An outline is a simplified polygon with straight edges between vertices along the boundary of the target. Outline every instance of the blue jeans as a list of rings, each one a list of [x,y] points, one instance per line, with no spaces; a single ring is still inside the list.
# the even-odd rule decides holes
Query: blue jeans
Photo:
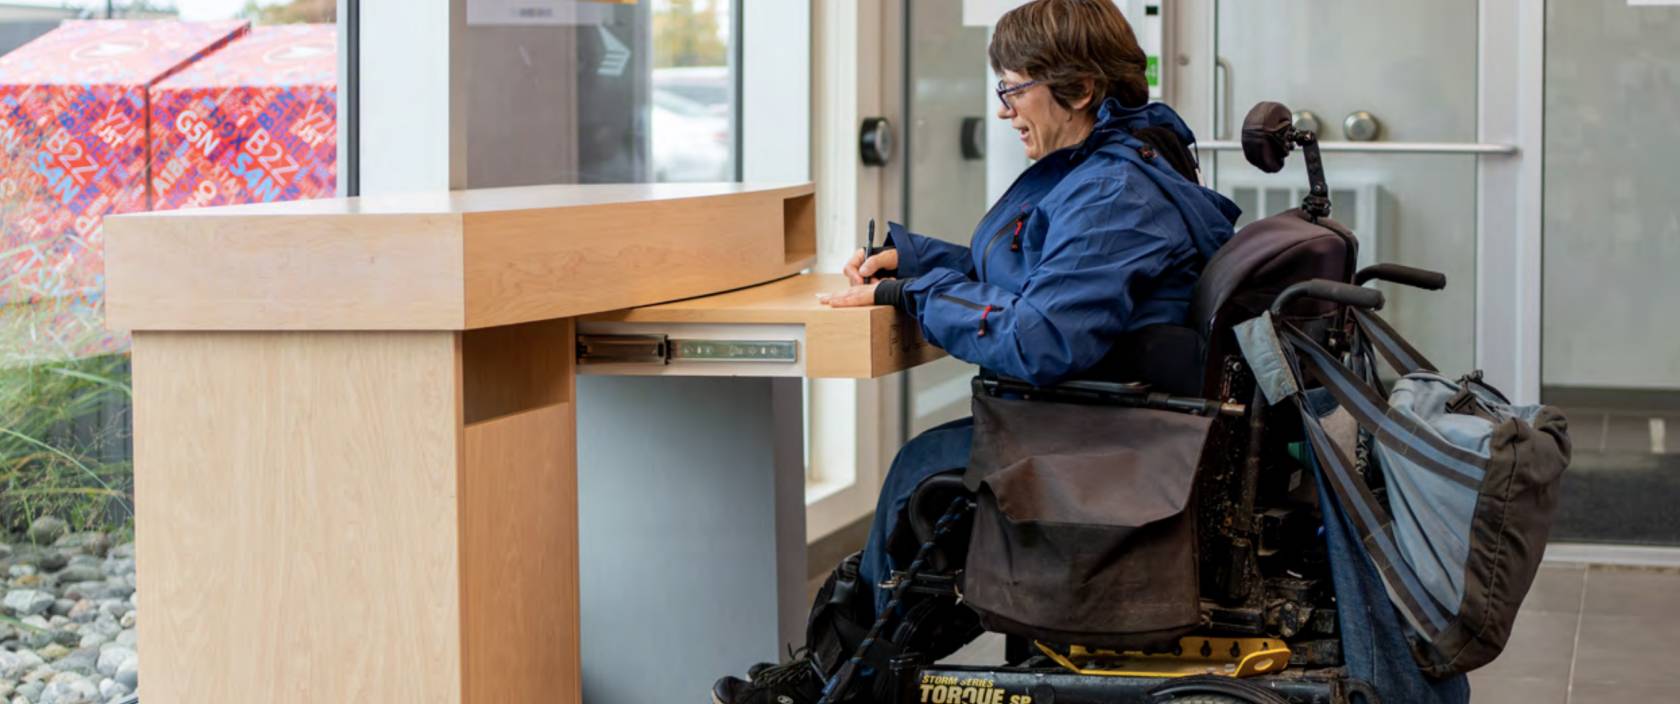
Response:
[[[968,462],[973,429],[973,418],[965,418],[929,429],[906,443],[895,456],[881,490],[868,539],[859,566],[860,581],[874,595],[875,613],[879,614],[889,600],[889,593],[876,587],[896,569],[902,569],[913,556],[895,556],[906,563],[901,565],[887,551],[888,539],[901,523],[907,503],[918,486],[927,478],[940,474],[963,470]]]
[[[1344,659],[1349,675],[1370,684],[1387,704],[1397,702],[1409,704],[1466,704],[1470,698],[1469,681],[1464,674],[1437,680],[1427,676],[1416,666],[1405,637],[1406,629],[1397,610],[1393,607],[1374,565],[1364,552],[1357,532],[1332,495],[1325,490],[1321,468],[1319,472],[1320,503],[1324,517],[1323,525],[1335,592]],[[1306,394],[1310,407],[1322,416],[1336,407],[1326,390],[1318,389]]]

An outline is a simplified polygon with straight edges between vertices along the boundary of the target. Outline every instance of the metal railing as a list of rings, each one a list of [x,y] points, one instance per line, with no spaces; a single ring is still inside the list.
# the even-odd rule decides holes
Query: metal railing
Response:
[[[1412,154],[1456,154],[1504,156],[1516,155],[1519,151],[1517,145],[1488,143],[1420,142],[1384,142],[1322,141],[1318,143],[1320,151],[1327,153]],[[1240,152],[1242,148],[1241,142],[1229,140],[1210,140],[1196,143],[1195,147],[1202,151],[1225,152],[1229,151]]]

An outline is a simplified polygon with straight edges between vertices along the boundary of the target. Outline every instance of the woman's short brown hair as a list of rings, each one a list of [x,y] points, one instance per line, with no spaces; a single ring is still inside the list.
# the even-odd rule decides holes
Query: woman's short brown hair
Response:
[[[1137,106],[1148,102],[1147,60],[1128,22],[1111,0],[1035,0],[1008,12],[998,22],[988,51],[992,70],[997,73],[1011,70],[1047,84],[1058,103],[1065,107],[1086,95],[1085,80],[1092,81],[1091,101],[1085,109],[1095,112],[1106,97],[1116,97],[1125,106]]]

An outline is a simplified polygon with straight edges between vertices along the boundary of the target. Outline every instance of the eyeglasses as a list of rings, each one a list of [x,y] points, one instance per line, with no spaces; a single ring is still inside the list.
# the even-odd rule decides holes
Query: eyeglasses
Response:
[[[1011,104],[1009,96],[1028,89],[1039,84],[1039,80],[1033,80],[1013,85],[1007,85],[1003,80],[999,80],[995,91],[1005,110],[1013,110],[1013,105]]]

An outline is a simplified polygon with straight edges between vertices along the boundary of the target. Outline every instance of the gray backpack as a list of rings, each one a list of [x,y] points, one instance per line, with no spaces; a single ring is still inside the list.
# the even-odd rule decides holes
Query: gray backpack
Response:
[[[1540,566],[1570,449],[1566,420],[1550,406],[1515,406],[1475,374],[1456,380],[1444,376],[1381,319],[1363,310],[1352,310],[1353,369],[1289,324],[1264,315],[1242,325],[1238,338],[1271,403],[1294,402],[1301,411],[1304,430],[1323,485],[1350,517],[1395,607],[1410,627],[1413,656],[1424,672],[1437,677],[1468,671],[1491,662],[1504,648],[1520,605]],[[1373,368],[1378,353],[1401,375],[1384,397]],[[1312,411],[1305,393],[1330,394],[1339,407],[1325,418]],[[1309,378],[1322,388],[1306,391]],[[1350,457],[1364,458],[1365,472]]]

